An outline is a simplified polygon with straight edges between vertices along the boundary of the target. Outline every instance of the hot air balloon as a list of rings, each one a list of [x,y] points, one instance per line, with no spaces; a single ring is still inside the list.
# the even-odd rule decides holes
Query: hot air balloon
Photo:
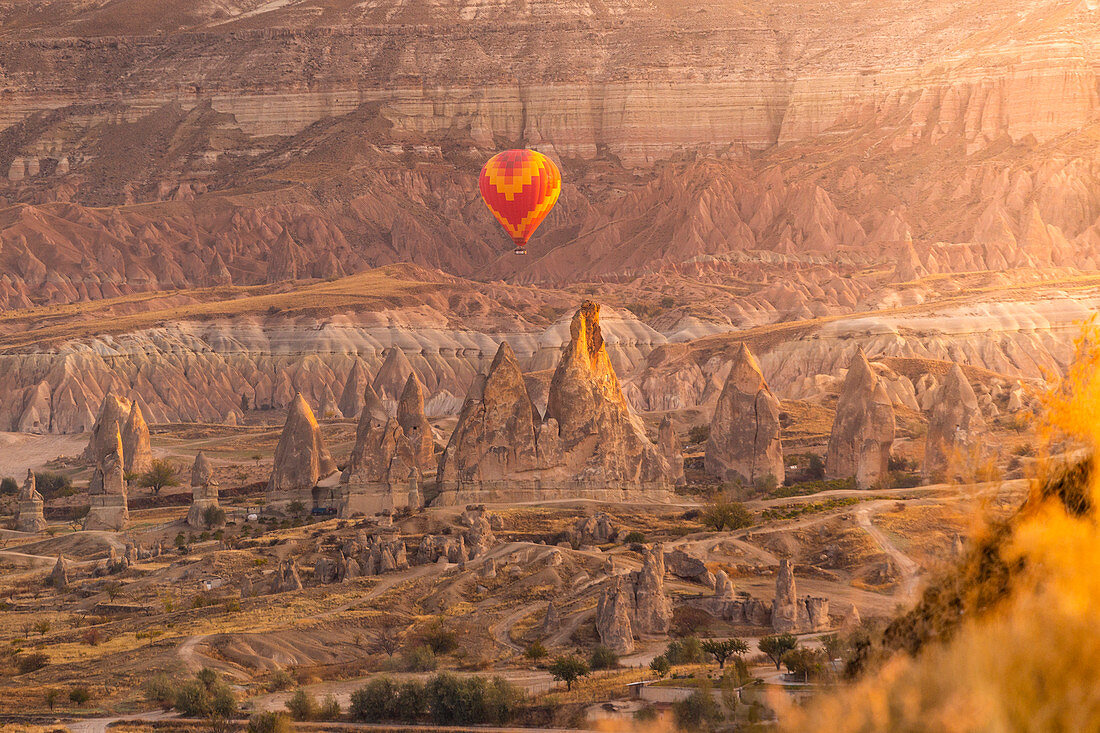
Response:
[[[492,157],[482,168],[479,181],[480,192],[487,206],[513,240],[516,254],[526,254],[526,246],[529,239],[557,201],[561,187],[560,172],[552,160],[539,152],[527,149],[516,149],[502,152]]]

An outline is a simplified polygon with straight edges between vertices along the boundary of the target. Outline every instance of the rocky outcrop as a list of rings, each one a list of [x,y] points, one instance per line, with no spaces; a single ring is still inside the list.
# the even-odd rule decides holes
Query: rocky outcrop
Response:
[[[69,585],[68,569],[67,564],[63,556],[59,554],[55,564],[50,574],[47,579],[47,585],[51,586],[58,590],[66,590]]]
[[[556,605],[553,601],[549,601],[542,622],[539,628],[541,636],[546,637],[558,631],[561,623],[560,614]]]
[[[697,582],[709,587],[716,587],[716,578],[708,569],[702,559],[682,549],[678,548],[664,555],[665,565],[669,573],[683,579]]]
[[[408,439],[398,420],[390,417],[372,387],[367,385],[356,431],[356,441],[340,479],[339,509],[341,516],[372,515],[410,506],[420,507],[419,484],[421,475],[415,447]]]
[[[779,484],[783,483],[785,472],[780,436],[780,402],[770,391],[757,361],[743,341],[739,348],[717,402],[710,426],[710,433],[706,444],[704,466],[708,473],[724,481],[737,481],[749,486],[755,486],[758,482],[772,480]]]
[[[826,456],[826,475],[830,478],[855,478],[858,488],[868,488],[882,484],[889,477],[889,461],[895,433],[895,419],[892,401],[866,358],[862,348],[857,348],[840,391]]]
[[[389,413],[394,412],[410,376],[415,372],[407,356],[401,348],[391,347],[386,353],[372,383],[373,389]]]
[[[35,533],[42,531],[46,528],[47,524],[44,518],[44,498],[37,490],[35,476],[32,470],[28,470],[27,476],[17,498],[16,517],[15,529],[22,532]]]
[[[98,416],[92,428],[89,443],[84,453],[84,459],[96,465],[114,449],[114,435],[116,431],[121,435],[122,445],[123,468],[126,473],[142,473],[151,469],[152,457],[148,427],[138,404],[120,398],[108,391],[101,404]]]
[[[201,451],[196,456],[191,473],[192,503],[188,511],[186,521],[189,526],[198,529],[209,530],[224,524],[224,512],[219,512],[219,488],[217,480],[213,477],[213,469],[209,461]],[[219,520],[212,523],[207,518],[213,518]]]
[[[732,601],[734,598],[734,587],[727,573],[723,570],[719,569],[714,574],[715,579],[714,588],[714,598],[720,601]]]
[[[367,370],[362,359],[356,358],[349,372],[339,399],[338,406],[342,414],[346,418],[355,419],[359,417],[365,403],[365,395],[369,384]]]
[[[670,480],[674,486],[683,486],[686,482],[684,471],[684,458],[680,441],[676,434],[674,424],[670,416],[666,415],[662,420],[659,427],[657,444],[660,451],[670,466],[671,471]]]
[[[631,621],[633,601],[631,590],[628,586],[628,577],[619,574],[611,580],[599,598],[596,614],[596,627],[601,643],[620,655],[631,654],[635,649],[633,625]]]
[[[337,468],[325,445],[319,425],[312,411],[302,395],[298,393],[291,404],[281,436],[275,451],[273,468],[267,489],[269,500],[300,499],[312,499],[309,493],[321,478],[332,474]]]
[[[937,393],[928,426],[923,467],[923,473],[926,480],[936,481],[950,478],[975,462],[980,445],[980,438],[986,428],[974,390],[959,365],[955,364]]]
[[[819,597],[806,596],[798,599],[792,565],[790,559],[782,559],[776,581],[776,593],[772,608],[771,623],[774,630],[778,633],[804,633],[825,630],[829,625],[829,612],[828,599]]]
[[[564,471],[556,471],[562,484],[579,489],[604,489],[611,486],[620,490],[622,498],[644,496],[664,499],[674,474],[665,459],[647,437],[643,426],[624,398],[605,346],[599,319],[600,305],[586,300],[574,315],[570,325],[570,341],[565,347],[550,384],[547,402],[546,418],[556,420]]]
[[[604,512],[597,512],[580,518],[575,521],[572,533],[572,542],[578,546],[591,545],[602,545],[616,541],[621,533],[613,517]]]
[[[406,438],[410,442],[417,465],[422,474],[433,473],[436,469],[436,462],[435,448],[432,430],[424,411],[424,398],[423,389],[419,379],[414,372],[410,372],[398,402],[396,412],[397,420]]]
[[[597,606],[596,625],[602,643],[620,654],[630,654],[634,649],[634,638],[638,635],[654,636],[667,634],[671,623],[672,615],[672,604],[664,590],[663,581],[665,569],[663,547],[646,547],[641,570],[626,574],[616,575],[605,585]]]
[[[126,486],[123,465],[123,449],[121,435],[116,425],[114,433],[113,447],[97,461],[89,486],[89,497],[90,507],[83,526],[85,530],[121,531],[128,520],[128,510]],[[101,438],[96,447],[104,449],[109,443]]]
[[[438,504],[459,504],[463,497],[504,497],[501,492],[530,489],[538,485],[539,454],[536,440],[541,420],[527,391],[521,370],[510,345],[506,342],[501,342],[486,375],[476,378],[468,393],[455,428],[439,461],[438,479],[441,492]]]
[[[152,466],[152,455],[149,430],[138,402],[134,401],[131,406],[127,419],[121,433],[125,460],[125,471],[129,474],[141,474],[150,470]]]
[[[483,505],[471,506],[467,507],[463,514],[459,516],[458,523],[466,528],[464,532],[465,544],[470,560],[483,556],[496,544],[497,540],[492,525],[495,515],[490,514]]]
[[[279,593],[297,591],[303,588],[296,564],[293,559],[287,559],[280,562],[272,577],[270,589],[270,593]]]

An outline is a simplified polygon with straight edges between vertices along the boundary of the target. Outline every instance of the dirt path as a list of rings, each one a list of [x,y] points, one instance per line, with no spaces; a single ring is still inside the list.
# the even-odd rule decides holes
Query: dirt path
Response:
[[[400,583],[416,579],[441,570],[437,564],[416,566],[405,573],[394,573],[383,576],[381,581],[359,598],[322,612],[303,617],[304,620],[317,620],[332,616],[358,607],[380,596]],[[231,665],[203,654],[197,647],[214,634],[209,633],[193,635],[185,639],[177,649],[177,655],[189,670],[196,671],[205,666],[220,670],[237,678],[247,679],[248,675]]]
[[[21,484],[28,470],[42,470],[46,463],[62,455],[79,455],[88,444],[87,435],[61,434],[38,435],[26,433],[0,432],[0,476],[12,476]]]
[[[907,601],[915,596],[919,577],[917,564],[893,544],[879,528],[875,526],[871,520],[869,508],[861,508],[856,514],[858,523],[882,549],[886,553],[894,560],[903,576],[902,595]]]

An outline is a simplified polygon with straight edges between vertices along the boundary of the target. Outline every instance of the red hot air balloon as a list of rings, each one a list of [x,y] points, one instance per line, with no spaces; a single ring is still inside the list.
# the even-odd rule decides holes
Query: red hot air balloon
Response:
[[[491,158],[482,168],[479,181],[480,192],[487,206],[514,241],[516,254],[526,254],[526,243],[557,201],[561,188],[560,172],[552,160],[539,152],[527,149],[516,149],[502,152]]]

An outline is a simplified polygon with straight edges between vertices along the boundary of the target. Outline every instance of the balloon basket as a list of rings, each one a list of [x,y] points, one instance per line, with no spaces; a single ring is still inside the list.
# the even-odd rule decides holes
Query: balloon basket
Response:
[[[527,252],[526,248],[522,247],[516,247],[514,250],[514,254],[519,255],[525,255],[528,253]]]

